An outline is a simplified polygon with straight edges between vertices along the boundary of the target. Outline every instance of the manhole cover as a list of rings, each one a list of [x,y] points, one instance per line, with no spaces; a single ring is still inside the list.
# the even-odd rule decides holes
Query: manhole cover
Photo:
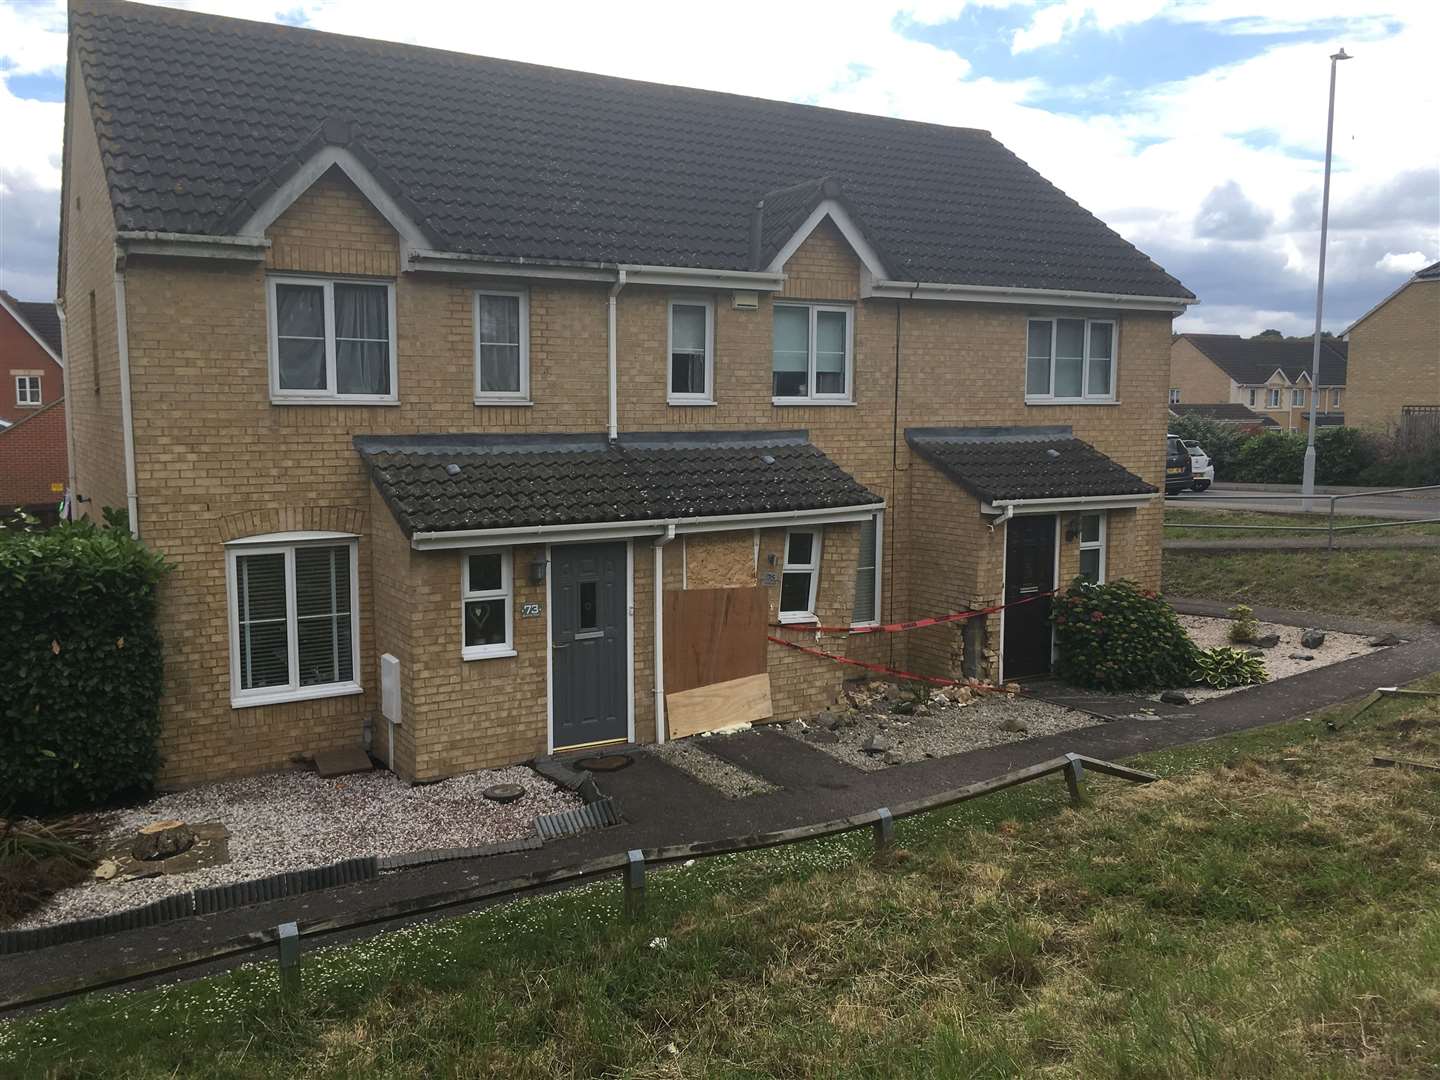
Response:
[[[631,765],[631,758],[626,755],[607,755],[580,759],[575,762],[576,768],[599,772],[614,772]]]
[[[482,791],[483,798],[502,804],[513,802],[521,798],[525,793],[525,789],[517,784],[503,783],[488,787]]]

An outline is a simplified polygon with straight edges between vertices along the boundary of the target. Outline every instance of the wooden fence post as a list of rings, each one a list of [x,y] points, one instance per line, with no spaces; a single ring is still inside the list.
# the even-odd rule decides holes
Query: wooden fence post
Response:
[[[288,1004],[299,1003],[301,987],[301,975],[299,963],[300,951],[300,942],[297,923],[293,921],[281,924],[277,928],[277,939],[279,954],[280,989],[282,1001]]]
[[[888,808],[882,808],[876,811],[877,818],[873,825],[874,836],[877,856],[893,847],[894,837],[894,824],[892,814]]]
[[[624,873],[624,911],[628,918],[635,918],[643,913],[645,905],[645,861],[643,851],[639,849],[632,849],[627,853],[628,859]]]
[[[1071,753],[1065,755],[1067,762],[1063,769],[1072,804],[1077,807],[1083,804],[1083,796],[1081,786],[1084,774],[1084,767],[1077,755]]]

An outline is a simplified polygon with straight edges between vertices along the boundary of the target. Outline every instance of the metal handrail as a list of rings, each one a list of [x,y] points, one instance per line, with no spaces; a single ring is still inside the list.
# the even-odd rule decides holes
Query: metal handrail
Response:
[[[1335,525],[1336,503],[1345,499],[1402,494],[1412,492],[1440,490],[1440,484],[1436,484],[1335,494],[1266,493],[1225,492],[1223,497],[1227,500],[1308,502],[1313,499],[1323,499],[1329,502],[1326,525],[1258,525],[1163,522],[1162,528],[1217,529],[1265,531],[1327,532],[1327,551],[1333,551],[1335,532],[1440,523],[1440,517],[1371,522],[1351,525]],[[1166,497],[1166,505],[1198,509],[1204,509],[1174,497]],[[1301,506],[1293,511],[1298,514],[1308,515],[1316,512]]]

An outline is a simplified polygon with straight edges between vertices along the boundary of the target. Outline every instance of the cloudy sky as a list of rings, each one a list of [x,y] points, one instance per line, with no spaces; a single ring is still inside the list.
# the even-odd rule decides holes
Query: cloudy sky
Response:
[[[926,0],[751,6],[632,2],[471,3],[467,0],[189,0],[183,7],[614,74],[986,129],[1191,287],[1203,300],[1178,324],[1182,329],[1253,333],[1268,327],[1308,333],[1313,317],[1329,54],[1342,45],[1356,57],[1339,67],[1326,326],[1339,330],[1440,252],[1440,98],[1432,74],[1440,37],[1440,3],[1432,0]],[[64,3],[56,0],[0,0],[0,286],[26,299],[54,294],[65,41]]]

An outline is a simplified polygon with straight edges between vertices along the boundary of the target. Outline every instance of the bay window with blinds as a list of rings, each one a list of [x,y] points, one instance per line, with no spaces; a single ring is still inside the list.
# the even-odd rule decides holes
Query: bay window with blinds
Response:
[[[270,378],[272,401],[283,404],[385,404],[397,402],[394,294],[391,283],[275,275],[268,279]]]
[[[231,706],[240,707],[361,692],[358,680],[358,616],[357,545],[354,537],[297,538],[292,533],[271,543],[264,536],[227,547],[227,576],[231,649]]]

